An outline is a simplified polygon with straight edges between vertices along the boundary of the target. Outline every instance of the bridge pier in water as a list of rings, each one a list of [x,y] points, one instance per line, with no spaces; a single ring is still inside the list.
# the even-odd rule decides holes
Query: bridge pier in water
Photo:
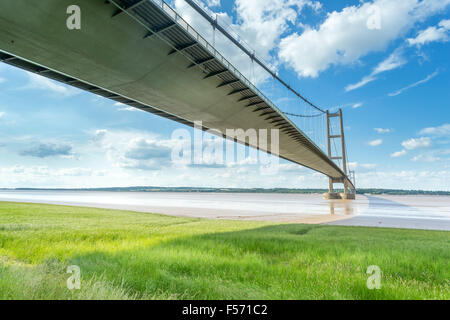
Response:
[[[356,189],[351,189],[348,183],[347,160],[344,130],[342,108],[336,113],[330,113],[328,110],[326,114],[327,118],[327,134],[328,156],[333,160],[342,160],[342,169],[346,177],[339,179],[329,177],[329,192],[324,194],[324,199],[329,200],[336,200],[340,199],[345,200],[356,200]],[[334,144],[334,139],[340,140],[341,144],[341,155],[332,155],[332,141]],[[339,124],[340,130],[339,134],[332,134],[331,125],[331,119],[337,117],[339,118]],[[334,191],[334,183],[342,183],[344,187],[344,192],[340,193]],[[354,178],[354,171],[350,171],[350,175]]]

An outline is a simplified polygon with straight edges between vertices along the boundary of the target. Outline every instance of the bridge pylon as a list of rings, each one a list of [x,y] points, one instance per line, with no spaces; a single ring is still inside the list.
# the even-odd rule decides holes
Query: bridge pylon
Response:
[[[333,199],[354,200],[356,197],[356,191],[349,181],[353,181],[354,186],[354,171],[349,172],[352,177],[350,179],[347,168],[347,156],[346,152],[345,139],[342,108],[339,111],[335,113],[326,112],[327,120],[326,118],[327,126],[327,139],[328,155],[331,160],[342,160],[342,169],[345,175],[346,176],[338,179],[329,176],[329,192],[324,194],[324,199]],[[332,132],[331,119],[339,117],[339,133]],[[335,192],[334,187],[334,183],[342,183],[344,186],[344,192],[342,193]],[[336,146],[335,142],[336,140],[340,141],[340,154],[333,154],[332,149],[332,145]],[[339,148],[336,147],[336,152],[339,152]]]

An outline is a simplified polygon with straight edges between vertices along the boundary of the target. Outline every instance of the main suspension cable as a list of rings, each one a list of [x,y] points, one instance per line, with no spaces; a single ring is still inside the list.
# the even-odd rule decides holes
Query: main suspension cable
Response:
[[[304,115],[291,113],[287,112],[282,112],[286,115],[288,115],[301,118],[312,118],[319,117],[324,115],[323,113],[311,115]]]
[[[191,0],[185,0],[186,4],[187,3],[194,9],[204,18],[216,28],[224,35],[234,44],[239,48],[254,61],[257,63],[273,77],[279,81],[284,86],[302,100],[315,109],[319,111],[323,114],[327,112],[325,111],[314,104],[294,89],[282,79],[274,72],[263,62],[253,53],[251,52],[236,39],[230,34],[213,18],[198,5],[195,1]]]

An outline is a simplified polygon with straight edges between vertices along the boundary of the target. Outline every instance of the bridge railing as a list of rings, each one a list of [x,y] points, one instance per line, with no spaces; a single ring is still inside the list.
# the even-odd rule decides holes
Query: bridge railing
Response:
[[[231,63],[212,45],[200,34],[180,15],[168,4],[163,0],[148,0],[157,5],[165,12],[176,22],[183,28],[201,45],[206,49],[229,70],[239,79],[247,86],[260,96],[272,108],[277,111],[288,121],[295,127],[300,131],[304,132],[288,117],[258,88],[249,80]],[[311,143],[315,145],[320,149],[312,139],[307,135],[307,134],[303,134],[310,140]]]
[[[256,91],[275,107],[265,95],[255,86],[236,68],[226,58],[189,24],[185,21],[183,17],[178,14],[173,8],[164,1],[160,0],[149,0],[151,1],[159,6],[173,19],[182,27],[199,43],[206,49],[238,78],[250,88]]]
[[[202,46],[228,69],[236,77],[249,88],[261,97],[272,109],[276,111],[287,121],[299,131],[314,145],[325,153],[325,147],[322,143],[314,141],[309,134],[306,134],[304,130],[299,127],[292,118],[287,115],[279,108],[255,85],[245,76],[231,63],[208,41],[198,32],[179,14],[167,3],[163,0],[148,0],[150,1],[159,7],[181,27],[188,33]],[[312,130],[306,129],[308,133]]]
[[[243,47],[249,52],[253,53],[253,56],[263,62],[273,73],[277,73],[276,67],[275,69],[270,68],[270,63],[269,63],[257,53],[257,50],[253,47],[241,37],[241,35],[231,26],[228,23],[224,22],[224,20],[217,16],[214,18],[214,15],[211,15],[211,12],[206,12],[207,15],[216,20],[216,23],[221,25],[220,26],[224,29],[225,29],[228,34]],[[201,1],[197,0],[190,0],[193,2],[198,6],[202,8],[205,8]]]

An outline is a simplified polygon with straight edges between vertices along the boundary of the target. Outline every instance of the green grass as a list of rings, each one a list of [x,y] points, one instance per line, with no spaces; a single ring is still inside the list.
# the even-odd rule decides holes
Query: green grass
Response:
[[[257,222],[192,219],[123,211],[50,205],[6,203],[0,201],[0,299],[450,299],[450,232],[289,224],[274,224]],[[378,265],[383,272],[381,290],[369,290],[366,285],[367,278],[366,271],[369,265]],[[66,286],[67,275],[66,268],[70,265],[80,266],[82,277],[81,290],[68,290]]]

